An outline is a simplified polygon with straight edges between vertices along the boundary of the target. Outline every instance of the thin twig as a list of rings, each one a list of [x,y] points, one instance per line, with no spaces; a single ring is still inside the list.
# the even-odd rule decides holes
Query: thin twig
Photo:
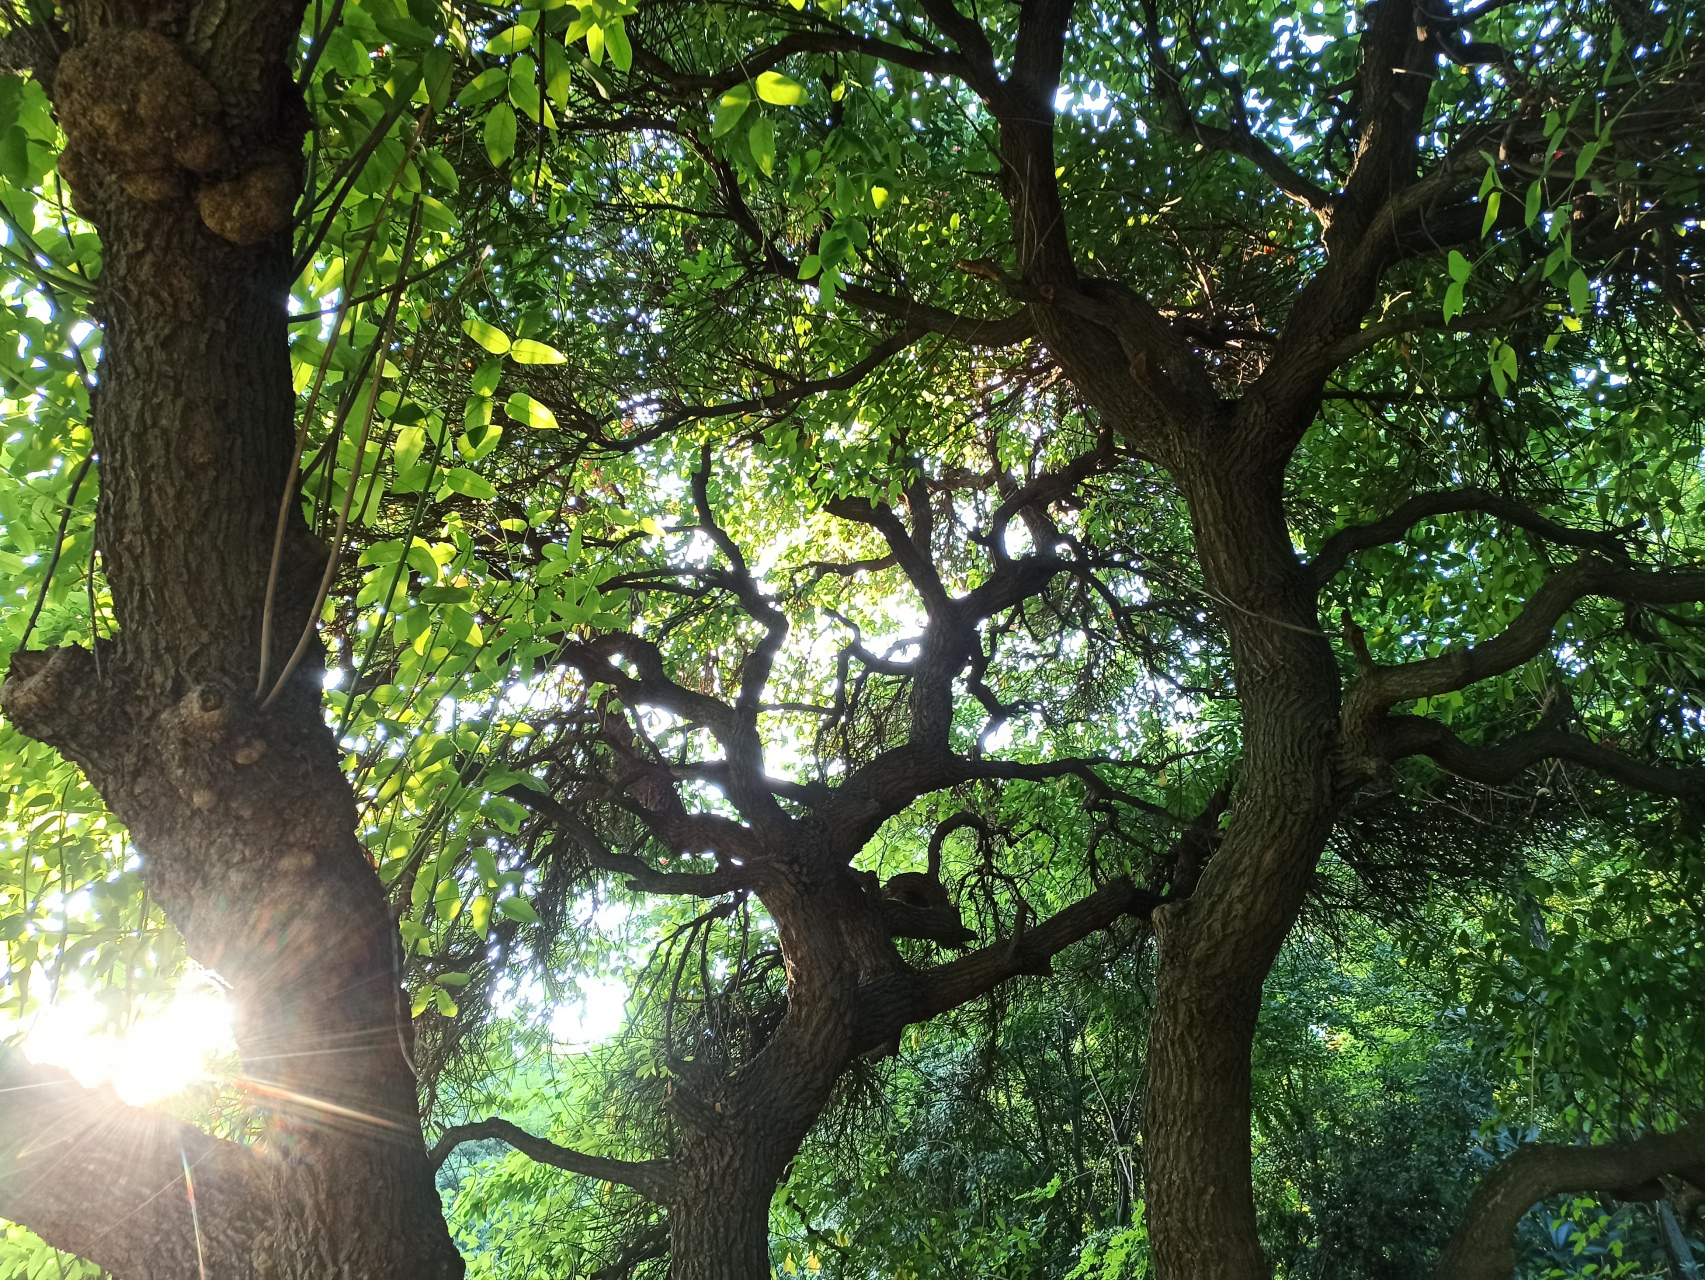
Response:
[[[309,425],[328,371],[332,352],[351,301],[347,298],[340,308],[332,329],[332,342],[322,359],[298,432],[293,455],[280,501],[263,611],[259,666],[255,697],[265,689],[270,655],[270,644],[277,583],[281,567],[283,545],[290,505],[295,492]],[[386,192],[352,272],[346,273],[345,280],[351,283],[359,279],[411,155],[421,139],[430,113],[424,113]],[[406,280],[407,261],[399,265],[398,281]]]
[[[354,495],[358,488],[365,455],[384,375],[386,346],[391,342],[407,272],[418,238],[421,222],[417,204],[399,263],[397,285],[392,294],[380,333],[368,404],[334,536],[332,549],[314,602],[309,612],[300,638],[271,692],[260,707],[264,712],[278,698],[287,680],[303,658],[315,634],[319,616],[339,564]],[[328,484],[331,478],[328,464]]]
[[[53,576],[62,553],[69,521],[73,512],[78,491],[95,457],[92,451],[80,465],[74,476],[69,495],[58,528],[54,545],[37,599],[18,645],[19,650],[24,648],[42,611]]]

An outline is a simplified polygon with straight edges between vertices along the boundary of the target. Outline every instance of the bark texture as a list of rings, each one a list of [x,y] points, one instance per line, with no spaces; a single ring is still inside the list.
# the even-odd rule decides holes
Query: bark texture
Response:
[[[227,4],[87,2],[69,6],[63,59],[44,75],[69,144],[61,167],[81,211],[99,227],[105,255],[99,302],[104,331],[100,387],[91,422],[101,481],[96,532],[121,628],[97,666],[87,650],[17,653],[0,696],[9,719],[79,764],[135,838],[148,888],[197,958],[232,984],[241,1062],[266,1126],[253,1148],[219,1143],[57,1080],[31,1108],[10,1102],[0,1121],[12,1158],[0,1168],[0,1213],[127,1278],[194,1274],[185,1242],[184,1161],[191,1163],[205,1273],[222,1277],[408,1279],[460,1276],[420,1136],[413,1074],[403,1053],[395,931],[377,878],[354,834],[356,806],[320,709],[318,661],[305,662],[275,705],[262,713],[253,695],[274,522],[296,429],[285,325],[291,244],[287,233],[305,116],[290,73],[302,4],[241,0]],[[323,555],[293,512],[278,600],[279,631],[293,638],[305,625]],[[31,1152],[56,1126],[78,1156],[43,1168]],[[116,1157],[129,1172],[110,1181],[85,1175]]]

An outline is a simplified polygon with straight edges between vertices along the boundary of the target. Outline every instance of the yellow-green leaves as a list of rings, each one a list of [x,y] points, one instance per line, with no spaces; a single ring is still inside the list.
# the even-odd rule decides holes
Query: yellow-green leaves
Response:
[[[558,422],[550,409],[524,393],[517,392],[509,397],[504,407],[510,417],[534,429],[554,429],[558,427]]]
[[[1456,250],[1450,250],[1448,266],[1451,283],[1447,289],[1443,305],[1443,317],[1446,324],[1463,311],[1465,306],[1464,295],[1465,285],[1472,272],[1472,266],[1466,257]]]
[[[757,94],[764,102],[780,106],[795,106],[803,104],[806,99],[806,91],[803,85],[787,76],[774,71],[767,71],[759,74],[756,80]]]
[[[751,86],[743,84],[732,88],[721,97],[713,113],[712,124],[712,137],[719,137],[729,132],[737,124],[752,102]]]
[[[517,24],[506,29],[491,38],[486,45],[486,52],[495,56],[510,56],[523,50],[531,44],[534,32],[533,27]]]
[[[530,339],[516,339],[510,346],[507,354],[517,363],[527,365],[557,365],[565,363],[567,358],[564,354],[549,345]]]
[[[775,159],[774,130],[772,122],[766,118],[760,117],[751,127],[748,134],[748,143],[754,160],[766,176],[773,176]]]
[[[1571,274],[1568,284],[1571,306],[1577,315],[1588,315],[1593,309],[1592,294],[1589,281],[1584,272],[1578,268]]]
[[[475,318],[471,318],[463,321],[462,328],[472,339],[487,351],[496,356],[503,356],[511,350],[512,342],[508,335],[494,326]]]
[[[539,918],[533,907],[524,899],[517,897],[508,897],[498,903],[498,910],[504,917],[522,923],[535,924],[539,922]]]
[[[424,84],[432,107],[435,112],[442,112],[450,102],[454,64],[454,56],[448,48],[436,45],[425,53],[422,66]]]
[[[497,97],[505,91],[509,80],[508,70],[502,67],[491,67],[482,71],[467,83],[457,95],[455,101],[458,106],[473,106]]]

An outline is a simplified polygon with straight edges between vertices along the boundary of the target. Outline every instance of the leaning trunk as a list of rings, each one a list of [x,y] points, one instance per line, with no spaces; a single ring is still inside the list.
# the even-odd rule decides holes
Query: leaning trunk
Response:
[[[1144,1111],[1148,1220],[1160,1280],[1265,1280],[1269,1273],[1257,1236],[1251,1180],[1251,1051],[1265,977],[1295,919],[1330,826],[1334,805],[1330,760],[1339,689],[1335,658],[1315,616],[1314,590],[1292,552],[1282,504],[1282,466],[1272,459],[1240,457],[1232,439],[1212,443],[1207,464],[1181,467],[1205,581],[1224,606],[1242,712],[1244,741],[1227,835],[1186,902],[1155,910],[1158,997],[1148,1049],[1149,1077]]]
[[[399,987],[396,936],[380,884],[355,835],[356,805],[320,711],[320,662],[312,654],[269,708],[254,694],[275,520],[293,446],[295,409],[285,327],[302,112],[288,73],[301,4],[255,2],[202,15],[193,41],[182,32],[189,5],[79,6],[52,92],[69,144],[61,169],[103,239],[103,360],[91,425],[101,484],[96,533],[121,630],[99,657],[73,649],[17,655],[4,689],[5,712],[21,730],[73,758],[133,834],[148,891],[180,931],[191,955],[231,983],[244,1080],[265,1123],[254,1161],[212,1161],[199,1174],[198,1202],[262,1205],[263,1229],[238,1231],[211,1214],[194,1228],[205,1275],[281,1279],[418,1280],[461,1275],[423,1149]],[[0,1187],[0,1210],[125,1277],[169,1273],[143,1236],[147,1215],[94,1224],[28,1199],[40,1190]],[[277,596],[279,647],[290,649],[306,626],[323,556],[292,509]],[[218,1186],[222,1168],[241,1169],[246,1186]]]

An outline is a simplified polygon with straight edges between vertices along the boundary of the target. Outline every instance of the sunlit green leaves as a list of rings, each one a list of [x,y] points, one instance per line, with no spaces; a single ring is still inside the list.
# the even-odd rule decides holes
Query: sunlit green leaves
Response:
[[[549,408],[525,393],[516,392],[506,402],[505,409],[510,417],[534,429],[555,429],[558,425],[555,415]]]
[[[512,344],[510,337],[500,329],[476,318],[472,318],[462,321],[462,329],[481,346],[493,355],[502,356],[508,353]]]

